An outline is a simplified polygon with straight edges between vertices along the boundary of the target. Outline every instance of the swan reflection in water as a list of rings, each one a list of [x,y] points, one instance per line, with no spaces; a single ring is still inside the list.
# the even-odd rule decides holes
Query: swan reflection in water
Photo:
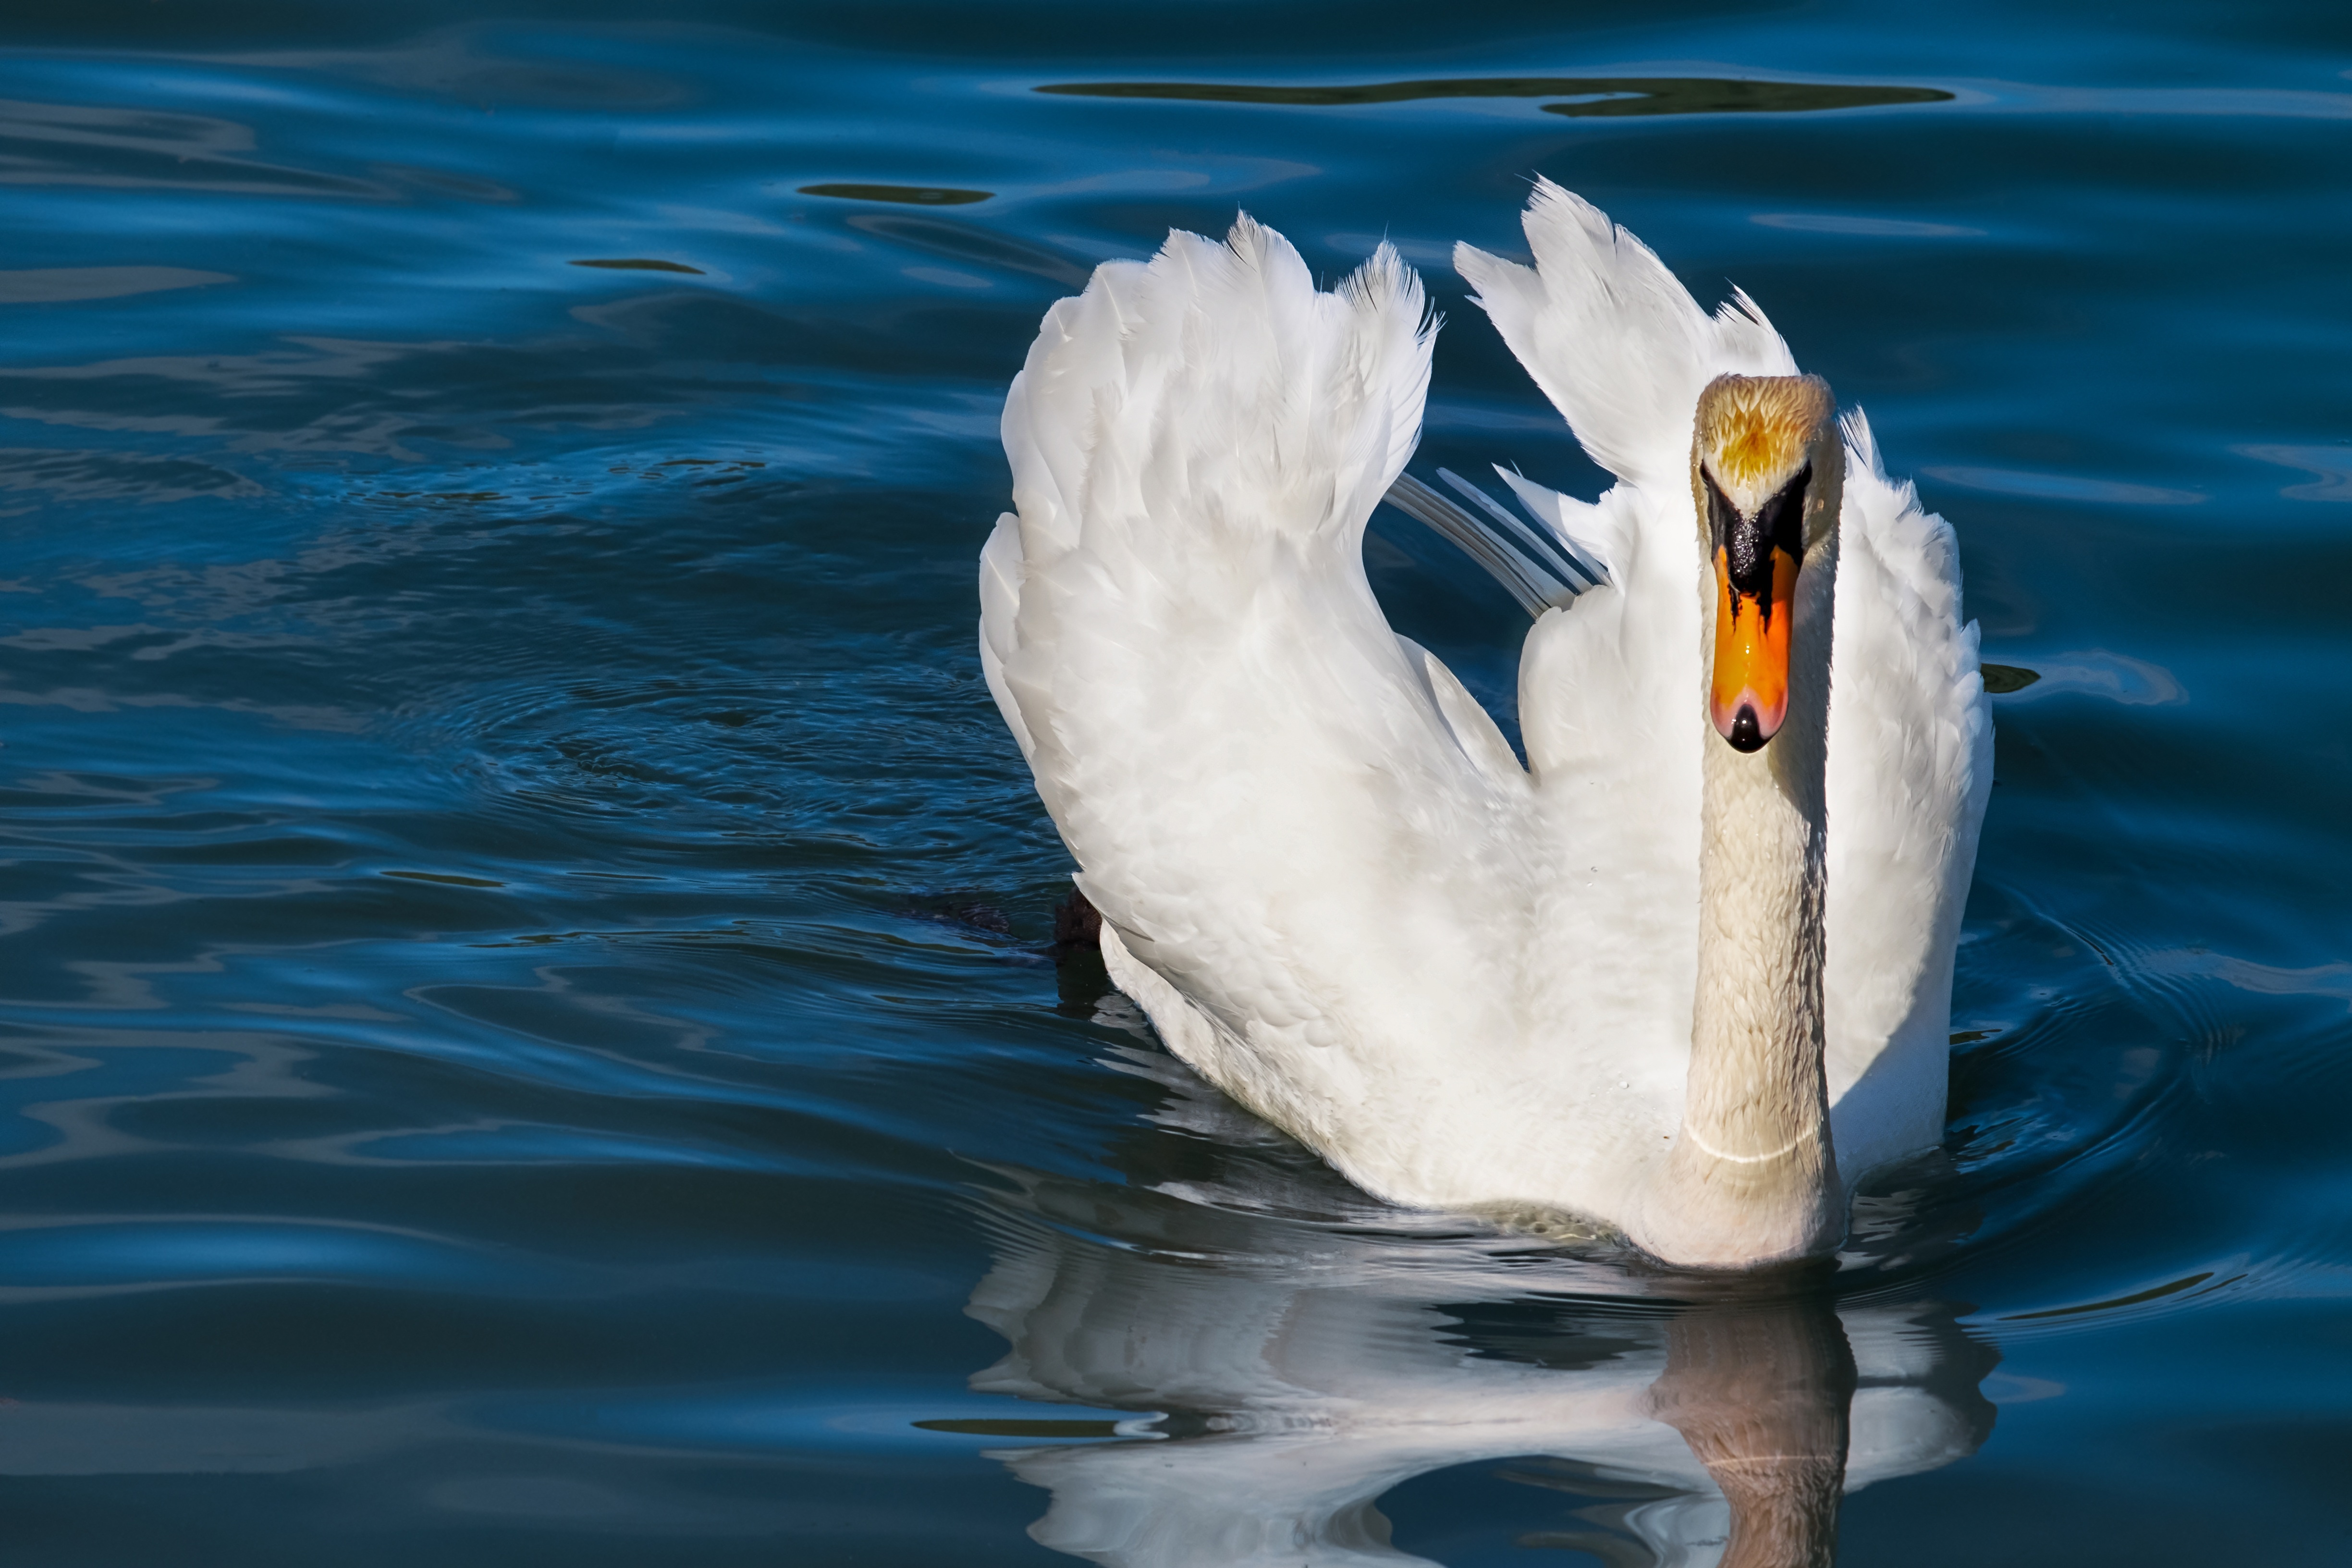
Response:
[[[1108,1441],[991,1451],[1053,1500],[1030,1534],[1044,1545],[1114,1568],[1261,1564],[1403,1568],[1429,1562],[1393,1545],[1378,1500],[1400,1483],[1444,1468],[1510,1459],[1506,1478],[1570,1492],[1560,1528],[1521,1543],[1577,1549],[1614,1565],[1826,1565],[1833,1556],[1840,1497],[1874,1481],[1934,1468],[1972,1453],[1990,1431],[1994,1411],[1977,1388],[1999,1356],[1959,1331],[1952,1306],[1921,1299],[1832,1302],[1824,1268],[1768,1280],[1682,1277],[1376,1205],[1158,1052],[1118,1051],[1113,1065],[1160,1080],[1173,1094],[1153,1119],[1178,1134],[1143,1132],[1126,1187],[1008,1172],[986,1205],[997,1255],[966,1310],[1009,1342],[1004,1358],[971,1379],[975,1391],[1137,1414]],[[938,1423],[983,1432],[1005,1423]]]

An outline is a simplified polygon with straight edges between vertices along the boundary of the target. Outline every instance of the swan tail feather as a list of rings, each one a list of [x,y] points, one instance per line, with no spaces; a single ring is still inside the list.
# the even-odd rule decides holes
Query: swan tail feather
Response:
[[[1437,470],[1439,479],[1498,525],[1504,536],[1544,563],[1554,575],[1561,577],[1573,590],[1583,591],[1598,580],[1591,567],[1578,559],[1556,531],[1540,531],[1493,499],[1485,490],[1461,476],[1443,468]]]
[[[1388,504],[1427,526],[1468,556],[1499,584],[1531,618],[1554,605],[1569,602],[1581,584],[1571,584],[1565,563],[1539,558],[1458,504],[1411,475],[1400,474],[1383,499]]]
[[[1591,584],[1617,583],[1629,551],[1628,514],[1618,509],[1611,509],[1564,495],[1496,465],[1495,470],[1528,511],[1560,540],[1568,557],[1579,566]]]

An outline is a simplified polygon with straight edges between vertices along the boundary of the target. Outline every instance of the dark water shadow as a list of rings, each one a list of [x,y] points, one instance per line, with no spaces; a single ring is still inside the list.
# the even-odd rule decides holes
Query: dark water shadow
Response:
[[[1045,247],[1015,239],[949,219],[885,213],[857,215],[845,220],[850,227],[941,257],[1040,277],[1073,289],[1083,289],[1091,276],[1091,268]]]
[[[1034,91],[1055,95],[1303,106],[1353,106],[1436,99],[1561,97],[1578,100],[1542,105],[1544,111],[1575,118],[1830,110],[1948,101],[1957,95],[1933,88],[1705,78],[1592,78],[1439,79],[1381,83],[1307,86],[1164,82],[1111,82],[1039,85]]]
[[[573,259],[570,262],[572,266],[599,269],[657,271],[700,276],[705,274],[705,269],[667,259],[645,258]]]
[[[994,192],[950,187],[918,186],[866,183],[830,183],[797,186],[797,194],[845,200],[873,201],[920,205],[969,205],[992,199]]]
[[[0,184],[158,190],[219,195],[392,201],[401,195],[387,184],[253,157],[258,138],[251,126],[218,118],[142,108],[0,100]]]

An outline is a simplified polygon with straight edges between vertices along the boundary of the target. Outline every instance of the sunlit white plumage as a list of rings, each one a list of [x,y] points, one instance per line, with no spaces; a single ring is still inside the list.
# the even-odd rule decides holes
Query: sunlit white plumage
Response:
[[[1520,500],[1608,580],[1538,619],[1522,655],[1520,715],[1528,767],[1444,665],[1390,629],[1364,577],[1361,530],[1416,442],[1432,340],[1418,281],[1386,247],[1335,293],[1320,293],[1286,241],[1244,217],[1225,246],[1178,233],[1150,264],[1112,263],[1048,314],[1003,416],[1015,496],[982,557],[982,655],[991,686],[1105,922],[1106,960],[1178,1055],[1380,1196],[1417,1206],[1570,1211],[1633,1230],[1682,1123],[1696,984],[1701,792],[1707,573],[1692,500],[1692,408],[1717,374],[1793,374],[1790,351],[1744,297],[1710,318],[1648,250],[1581,200],[1544,184],[1526,216],[1533,269],[1461,247],[1456,261],[1499,331],[1618,486],[1587,504],[1507,475]],[[1828,723],[1825,1066],[1837,1167],[1844,1179],[1940,1139],[1952,951],[1990,773],[1990,724],[1948,528],[1885,476],[1865,425],[1848,416]],[[1734,1238],[1690,1260],[1738,1258]]]

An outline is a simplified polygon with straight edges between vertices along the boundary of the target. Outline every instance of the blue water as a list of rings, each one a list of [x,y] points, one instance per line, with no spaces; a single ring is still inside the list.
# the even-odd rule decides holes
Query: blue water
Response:
[[[14,1563],[390,1564],[1713,1562],[1726,1515],[1675,1427],[1563,1436],[1587,1412],[1671,1373],[1710,1411],[1751,1396],[1693,1366],[1781,1367],[1801,1416],[1851,1424],[1838,1550],[1844,1563],[2340,1563],[2352,1554],[2352,952],[2342,673],[2351,658],[2352,15],[2340,5],[1003,5],[476,6],[26,0],[0,19],[0,1495]],[[1536,172],[1600,202],[1710,301],[1743,285],[1955,525],[1988,658],[2042,677],[1995,702],[2000,765],[1959,960],[1948,1147],[1869,1194],[1838,1268],[1727,1306],[1629,1264],[1379,1208],[1184,1075],[1087,962],[1045,953],[1069,865],[984,691],[973,649],[973,556],[1007,495],[995,414],[1042,311],[1098,263],[1252,210],[1333,279],[1392,237],[1447,313],[1419,473],[1502,461],[1588,496],[1601,482],[1445,265],[1455,238],[1508,252]],[[1507,713],[1522,616],[1445,545],[1384,510],[1367,552],[1391,616]]]

